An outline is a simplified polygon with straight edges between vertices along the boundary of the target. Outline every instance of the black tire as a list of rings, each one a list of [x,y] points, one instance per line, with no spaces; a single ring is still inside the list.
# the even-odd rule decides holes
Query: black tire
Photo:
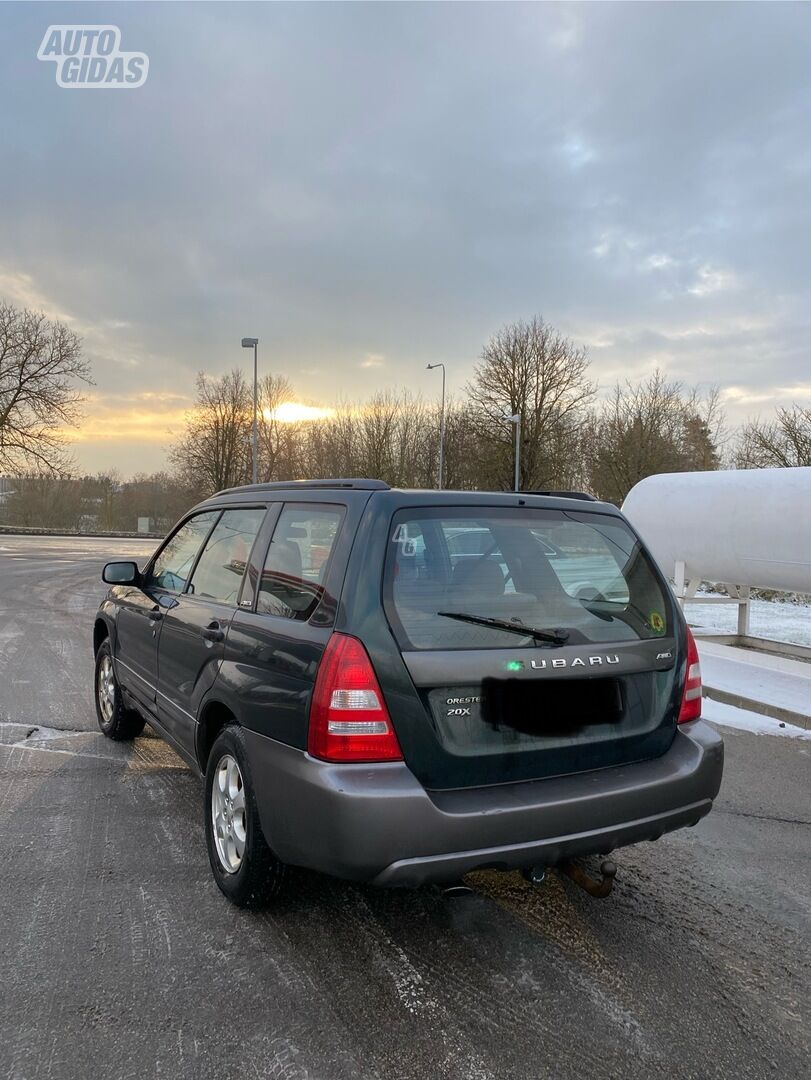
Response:
[[[208,760],[205,779],[203,810],[208,854],[213,874],[218,887],[231,902],[240,907],[261,908],[281,892],[287,876],[287,868],[272,853],[263,834],[255,798],[251,767],[244,734],[238,725],[232,724],[223,729],[213,744]],[[215,830],[212,791],[219,775],[226,770],[227,758],[234,760],[238,767],[244,806],[241,812],[232,810],[233,829],[244,836],[244,847],[240,857],[234,844],[233,858],[239,858],[238,869],[228,868],[219,851]],[[229,835],[221,831],[220,844],[225,844],[225,858],[229,857]],[[238,801],[238,797],[231,800],[232,805]]]
[[[100,729],[105,736],[116,741],[130,741],[141,733],[146,723],[145,719],[136,711],[125,708],[121,691],[115,678],[112,663],[112,654],[109,639],[105,639],[101,644],[96,655],[94,682],[94,697],[97,719]],[[108,671],[113,683],[107,682],[108,691],[104,695],[109,703],[109,708],[102,706],[103,689],[102,682]]]

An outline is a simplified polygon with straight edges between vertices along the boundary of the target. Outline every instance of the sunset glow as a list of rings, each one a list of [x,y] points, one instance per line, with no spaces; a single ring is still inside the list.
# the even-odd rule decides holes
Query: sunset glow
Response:
[[[86,414],[78,428],[66,428],[60,433],[68,442],[78,444],[147,444],[164,448],[174,433],[181,431],[194,401],[185,394],[166,391],[142,391],[135,393],[121,393],[103,394],[92,392],[85,395]]]
[[[329,408],[321,408],[294,402],[285,402],[272,410],[266,409],[262,411],[266,420],[274,420],[286,423],[293,423],[325,419],[334,415],[334,410]]]

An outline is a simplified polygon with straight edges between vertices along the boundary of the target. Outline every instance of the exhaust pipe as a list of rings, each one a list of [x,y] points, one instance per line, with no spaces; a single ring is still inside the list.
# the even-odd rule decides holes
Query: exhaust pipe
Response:
[[[569,861],[560,865],[559,870],[590,895],[596,898],[605,898],[611,893],[617,870],[616,864],[611,860],[604,860],[599,868],[603,876],[601,880],[594,878],[575,862]]]

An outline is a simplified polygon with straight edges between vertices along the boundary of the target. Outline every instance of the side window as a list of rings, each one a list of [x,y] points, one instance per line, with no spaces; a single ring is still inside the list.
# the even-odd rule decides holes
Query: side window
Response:
[[[207,542],[194,571],[189,588],[189,593],[202,598],[211,599],[235,605],[251,549],[265,514],[265,509],[235,509],[224,511]]]
[[[343,509],[336,507],[317,507],[305,505],[286,505],[276,525],[262,574],[257,600],[257,611],[303,621],[310,618],[324,594],[324,582],[331,552],[343,517]]]
[[[184,590],[186,582],[199,550],[220,511],[214,510],[196,515],[184,524],[178,530],[159,553],[151,569],[149,584],[178,594]]]

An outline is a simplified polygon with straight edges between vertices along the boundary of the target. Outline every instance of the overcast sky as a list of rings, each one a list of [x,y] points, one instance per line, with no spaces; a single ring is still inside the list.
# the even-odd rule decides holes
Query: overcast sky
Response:
[[[461,390],[485,341],[502,323],[538,313],[587,348],[600,385],[646,375],[657,365],[686,382],[721,385],[732,422],[794,399],[811,405],[811,8],[808,4],[492,5],[2,4],[0,142],[0,297],[61,316],[83,333],[96,380],[76,458],[88,470],[117,465],[125,474],[157,467],[190,399],[196,371],[219,373],[250,358],[239,346],[242,335],[259,336],[261,368],[287,374],[301,400],[322,405],[403,383],[430,396],[440,389],[426,362],[446,361],[450,390]],[[37,49],[49,23],[119,25],[124,48],[149,54],[147,84],[136,90],[68,90],[57,87],[54,64],[36,60]]]

